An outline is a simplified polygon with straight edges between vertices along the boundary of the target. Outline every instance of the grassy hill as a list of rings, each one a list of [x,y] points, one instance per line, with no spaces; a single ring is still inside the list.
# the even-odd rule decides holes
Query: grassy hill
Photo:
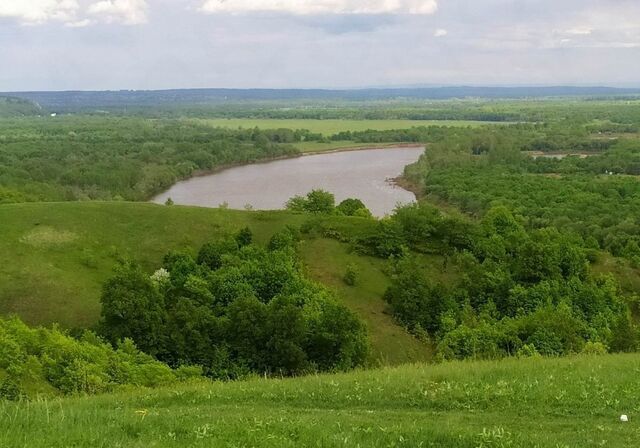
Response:
[[[640,443],[640,375],[640,355],[608,355],[601,357],[582,357],[555,359],[511,359],[498,362],[458,362],[432,366],[420,364],[378,370],[280,380],[257,379],[233,383],[215,383],[204,381],[162,389],[132,389],[109,395],[37,401],[29,403],[0,403],[0,447],[64,447],[75,446],[108,447],[213,447],[358,447],[633,447]],[[618,421],[621,414],[630,415],[628,424]]]
[[[149,272],[156,270],[167,250],[199,247],[205,242],[232,233],[245,226],[249,226],[258,242],[265,242],[277,231],[286,225],[301,225],[307,216],[282,211],[254,212],[119,202],[71,202],[67,203],[36,203],[0,205],[0,253],[5,254],[5,262],[0,265],[0,314],[18,314],[28,324],[60,324],[66,327],[89,327],[99,319],[101,284],[111,276],[118,259],[124,257],[135,259]],[[335,290],[346,305],[359,314],[368,325],[373,347],[373,362],[384,364],[426,360],[430,357],[429,349],[396,324],[385,311],[385,304],[381,299],[389,281],[382,271],[384,261],[348,253],[346,245],[328,239],[318,238],[302,241],[301,253],[311,276]],[[341,280],[348,263],[355,264],[366,280],[353,287],[347,287]],[[343,218],[348,222],[356,222],[358,218]]]

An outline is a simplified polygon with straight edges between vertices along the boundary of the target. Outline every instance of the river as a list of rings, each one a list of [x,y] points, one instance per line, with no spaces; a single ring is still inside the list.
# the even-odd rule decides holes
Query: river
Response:
[[[324,153],[235,167],[211,174],[192,178],[177,183],[165,192],[151,200],[156,203],[163,203],[170,197],[175,204],[208,207],[218,207],[224,203],[235,209],[251,208],[257,210],[267,210],[282,209],[287,200],[296,195],[303,195],[314,189],[323,189],[335,194],[337,202],[350,197],[361,199],[374,215],[380,217],[392,212],[398,203],[409,203],[415,200],[414,194],[396,185],[392,180],[402,174],[404,167],[418,160],[424,149],[419,147],[398,147],[400,148],[370,149]]]

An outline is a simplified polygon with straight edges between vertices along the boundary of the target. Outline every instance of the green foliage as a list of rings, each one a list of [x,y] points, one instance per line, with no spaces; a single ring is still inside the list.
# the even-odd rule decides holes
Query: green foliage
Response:
[[[316,189],[308,193],[306,197],[296,196],[292,198],[287,202],[286,207],[289,210],[293,211],[323,214],[330,214],[334,212],[335,204],[335,199],[333,194],[320,189]]]
[[[116,275],[105,283],[102,296],[102,320],[100,328],[101,333],[109,340],[114,342],[129,338],[133,339],[142,350],[153,355],[158,355],[158,347],[163,347],[163,329],[166,324],[167,318],[163,296],[154,282],[136,265],[131,262],[117,268]]]
[[[610,277],[594,277],[589,274],[587,255],[581,243],[551,228],[527,231],[506,207],[499,206],[488,211],[482,221],[466,223],[470,230],[462,247],[451,246],[452,239],[440,240],[440,248],[445,254],[453,250],[453,262],[463,275],[455,284],[442,284],[429,279],[411,254],[405,253],[395,261],[392,282],[385,295],[395,317],[408,328],[424,331],[436,340],[438,355],[445,359],[463,359],[468,357],[486,359],[533,352],[549,356],[555,356],[592,350],[593,344],[584,349],[586,343],[603,344],[619,351],[629,350],[617,345],[626,340],[630,346],[637,346],[638,329],[629,322],[629,305],[621,295],[616,281]],[[408,228],[399,235],[411,247],[425,249],[425,242],[435,244],[442,235],[438,225],[448,219],[428,208],[424,213],[419,205],[399,209],[389,221]]]
[[[79,339],[75,339],[57,328],[29,328],[17,318],[0,318],[0,379],[0,399],[17,400],[26,397],[34,397],[39,394],[91,394],[111,391],[121,385],[135,385],[151,387],[175,383],[181,378],[191,378],[199,376],[197,371],[191,370],[188,375],[178,374],[165,365],[155,360],[150,356],[139,351],[130,339],[124,339],[116,349],[88,331],[83,332]]]
[[[359,273],[356,266],[353,264],[348,264],[347,267],[346,271],[343,277],[343,281],[349,286],[355,286],[359,279]]]
[[[348,216],[356,216],[361,217],[368,218],[372,217],[371,213],[360,199],[349,198],[342,201],[335,209],[336,213],[341,215]]]
[[[275,233],[271,238],[268,245],[268,249],[273,251],[289,249],[294,249],[296,245],[300,239],[300,234],[299,230],[291,226],[286,226],[285,228]]]
[[[296,229],[286,228],[272,237],[268,250],[249,243],[239,247],[237,238],[208,243],[201,248],[196,262],[189,254],[173,252],[166,255],[162,269],[149,278],[136,265],[126,264],[107,282],[102,299],[103,307],[102,334],[114,343],[125,338],[131,338],[144,350],[174,367],[200,365],[206,375],[217,378],[235,378],[252,372],[264,374],[292,375],[315,371],[346,370],[363,364],[368,354],[366,331],[362,323],[323,288],[304,277],[295,253]]]
[[[105,200],[145,200],[166,189],[179,180],[189,177],[199,170],[208,170],[234,163],[249,163],[257,160],[297,154],[298,150],[283,142],[279,134],[255,129],[230,129],[214,128],[200,122],[180,120],[151,120],[133,117],[123,118],[66,115],[55,117],[8,119],[0,121],[0,142],[2,149],[0,160],[0,203],[32,201]],[[0,97],[0,118],[4,103]]]
[[[31,116],[42,113],[42,109],[35,103],[24,99],[14,97],[0,96],[0,118]]]
[[[253,241],[253,234],[249,227],[244,227],[235,235],[235,239],[238,244],[239,247],[243,247],[248,245],[252,243]]]

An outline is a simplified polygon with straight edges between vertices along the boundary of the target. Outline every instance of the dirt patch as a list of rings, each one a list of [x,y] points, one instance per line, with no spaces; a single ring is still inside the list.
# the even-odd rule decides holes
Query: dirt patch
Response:
[[[68,244],[78,239],[78,235],[72,232],[64,230],[59,230],[52,227],[42,226],[43,227],[38,227],[28,232],[20,238],[20,242],[36,247],[44,247]]]

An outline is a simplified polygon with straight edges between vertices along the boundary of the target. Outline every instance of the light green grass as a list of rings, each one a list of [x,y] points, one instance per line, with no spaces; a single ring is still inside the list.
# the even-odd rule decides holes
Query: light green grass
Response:
[[[378,370],[280,380],[259,379],[225,384],[204,381],[165,389],[124,391],[116,394],[84,398],[58,399],[20,404],[0,403],[0,444],[3,448],[110,447],[463,447],[537,447],[542,448],[575,447],[637,447],[640,442],[640,355],[608,355],[601,357],[583,357],[556,359],[512,359],[495,362],[460,362],[431,366],[420,364]],[[618,421],[621,414],[630,415],[628,424]]]
[[[432,356],[432,348],[422,343],[398,326],[387,310],[386,303],[381,299],[390,283],[384,271],[386,264],[384,260],[368,257],[360,256],[348,251],[348,246],[334,240],[322,239],[306,240],[301,243],[301,253],[310,276],[333,289],[345,304],[365,321],[370,334],[374,359],[385,365],[393,365],[401,363],[429,360]],[[358,274],[358,280],[354,286],[348,286],[342,279],[349,263],[356,267]]]
[[[492,123],[488,122],[445,120],[440,121],[426,120],[350,120],[330,119],[326,120],[312,119],[203,119],[198,121],[207,123],[214,127],[243,128],[250,128],[275,129],[279,128],[298,129],[305,129],[328,136],[345,131],[383,130],[400,129],[406,129],[421,126],[454,126],[459,127],[487,125]]]
[[[45,324],[59,323],[66,327],[85,327],[94,325],[99,319],[101,286],[112,274],[118,258],[127,257],[138,261],[149,273],[157,268],[167,251],[186,248],[194,250],[207,241],[235,233],[244,226],[250,226],[258,243],[266,243],[273,233],[287,225],[300,226],[308,216],[281,211],[256,212],[118,202],[71,202],[67,203],[32,203],[0,205],[0,252],[5,257],[0,266],[0,314],[18,314],[28,324]],[[429,356],[429,351],[385,314],[382,297],[388,281],[382,272],[383,261],[354,255],[346,255],[346,245],[331,240],[320,239],[301,243],[302,253],[314,277],[334,288],[347,261],[354,261],[363,267],[362,277],[367,279],[354,288],[338,290],[340,298],[368,323],[373,352],[373,362],[383,364],[422,360]],[[350,218],[335,218],[357,227],[362,220]],[[310,256],[314,250],[322,254],[321,258]]]
[[[293,145],[303,153],[314,152],[332,151],[333,150],[367,148],[383,148],[396,146],[399,144],[387,143],[365,143],[346,141],[334,141],[326,143],[310,141],[308,142],[304,142],[296,143]]]

